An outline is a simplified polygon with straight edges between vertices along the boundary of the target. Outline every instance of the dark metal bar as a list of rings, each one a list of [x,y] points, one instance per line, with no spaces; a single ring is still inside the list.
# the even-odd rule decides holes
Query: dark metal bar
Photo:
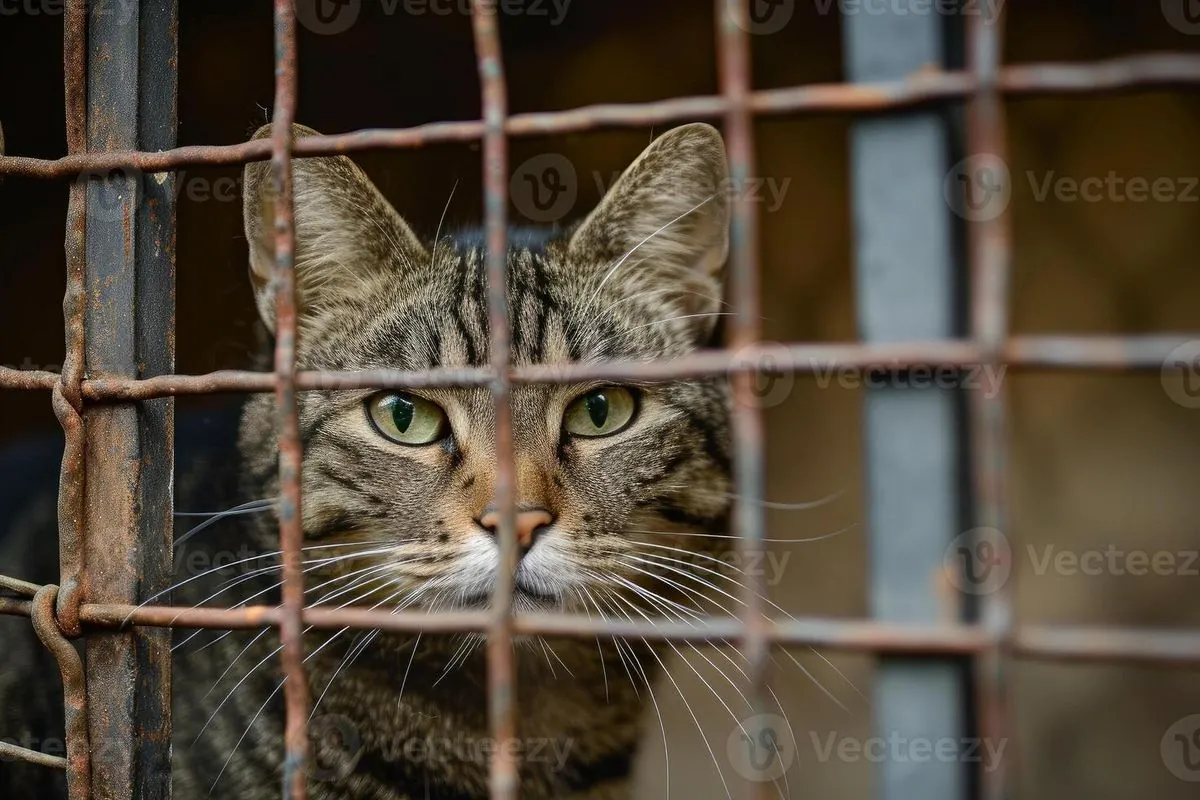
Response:
[[[136,255],[136,362],[138,377],[175,371],[175,252],[176,234],[175,175],[169,174],[153,179],[141,175],[135,227]],[[138,408],[138,435],[141,451],[138,545],[141,557],[138,593],[141,598],[155,595],[171,584],[173,576],[173,517],[175,437],[173,399],[165,398],[141,403]],[[172,697],[171,632],[161,630],[158,635],[136,635],[137,680],[133,692],[139,701],[136,709],[133,796],[141,800],[171,800]],[[147,150],[165,150],[176,146],[178,122],[178,0],[139,0],[138,146]]]
[[[977,773],[984,800],[1004,800],[1012,795],[1017,747],[1012,745],[1015,728],[1012,721],[1009,670],[1007,660],[1013,626],[1013,596],[1016,570],[1011,577],[982,596],[981,623],[997,644],[976,657],[974,668],[980,735],[984,741],[1009,742],[1005,758]],[[1012,233],[1006,209],[997,215],[987,215],[968,223],[969,269],[971,280],[971,333],[984,352],[985,364],[998,365],[1007,333],[1011,269]],[[1013,540],[1005,518],[1006,474],[1006,420],[1003,391],[990,394],[975,390],[970,394],[971,456],[975,525],[977,531],[1000,531]],[[967,149],[969,158],[984,154],[1001,159],[1006,158],[1004,107],[997,84],[1000,72],[1004,9],[992,23],[975,16],[967,18],[967,52],[970,68],[980,84],[967,109]],[[1011,549],[998,557],[1011,560]],[[1004,180],[1003,174],[992,177]]]
[[[169,181],[161,185],[135,171],[120,170],[101,176],[80,176],[87,189],[86,276],[89,301],[85,317],[87,374],[129,379],[174,368],[174,247],[174,204]],[[167,586],[172,572],[172,529],[173,433],[171,400],[91,407],[86,410],[84,542],[87,596],[96,602],[133,603]],[[98,633],[85,639],[90,741],[105,743],[104,755],[92,764],[92,793],[106,800],[163,799],[170,797],[170,632],[139,629]],[[129,0],[130,15],[115,15],[93,5],[88,19],[88,142],[90,150],[171,147],[175,142],[175,0]]]
[[[953,224],[941,194],[949,143],[946,119],[936,112],[857,121],[851,134],[858,324],[863,340],[874,343],[915,338],[952,338],[956,335]],[[938,574],[946,547],[962,529],[958,512],[960,500],[957,375],[935,385],[906,385],[899,377],[867,387],[863,397],[866,484],[868,495],[870,579],[869,600],[872,618],[892,623],[933,624],[951,615],[932,577]],[[876,737],[934,740],[963,737],[967,727],[963,667],[951,660],[916,659],[908,652],[880,656],[875,674],[872,710]],[[864,82],[879,81],[946,60],[941,15],[918,16],[895,10],[888,13],[846,15],[844,25],[847,78]],[[876,797],[886,800],[958,800],[967,796],[969,774],[963,764],[934,761],[916,764],[886,758],[877,765]]]
[[[275,98],[271,139],[271,164],[274,183],[275,307],[275,392],[278,421],[279,475],[278,511],[283,581],[280,626],[285,702],[285,753],[282,784],[284,800],[304,800],[307,794],[308,719],[311,700],[304,664],[302,611],[304,607],[301,492],[302,447],[298,416],[295,349],[297,325],[296,294],[294,270],[295,240],[292,153],[294,142],[292,126],[295,120],[297,55],[293,0],[275,0]]]
[[[508,112],[505,76],[494,0],[472,0],[472,24],[482,92],[486,250],[490,361],[495,378],[491,385],[496,417],[496,474],[494,495],[499,515],[499,566],[492,598],[492,618],[488,628],[488,699],[492,735],[496,746],[491,757],[490,796],[502,800],[515,800],[520,794],[520,765],[511,743],[517,734],[517,691],[513,636],[512,605],[517,557],[515,520],[516,500],[515,466],[510,401],[510,337],[507,295],[507,224],[508,148],[505,126]]]
[[[872,81],[859,84],[821,84],[753,92],[749,100],[750,111],[759,114],[783,114],[805,112],[884,112],[969,96],[978,88],[974,76],[966,72],[935,71],[922,68],[899,80]],[[1006,67],[999,74],[998,89],[1009,95],[1072,94],[1200,82],[1200,56],[1183,53],[1156,53],[1081,64],[1045,63]],[[134,168],[149,173],[190,166],[239,164],[270,158],[269,142],[262,140],[228,145],[183,147],[160,152],[72,154],[60,159],[39,159],[15,156],[0,157],[0,174],[42,178],[69,178],[86,171]],[[533,136],[574,132],[614,126],[652,126],[677,121],[720,117],[728,112],[727,100],[719,96],[700,96],[637,104],[605,104],[563,111],[515,115],[506,119],[505,132],[511,136]],[[336,135],[307,137],[296,143],[296,156],[334,155],[368,150],[410,148],[445,142],[479,141],[485,134],[486,121],[468,121],[433,123],[405,129],[366,130]]]
[[[756,174],[753,120],[751,106],[750,0],[716,0],[714,5],[717,34],[719,85],[726,102],[725,133],[732,186],[744,186]],[[732,377],[734,468],[735,499],[733,517],[741,563],[759,563],[764,551],[764,423],[752,373],[739,372]],[[729,345],[735,352],[758,344],[761,338],[760,315],[759,244],[757,206],[745,192],[734,192],[731,210],[731,232],[728,281],[734,315],[731,319]],[[741,636],[749,686],[747,695],[753,715],[765,714],[771,646],[765,632],[767,583],[761,570],[745,574],[740,592]],[[749,797],[765,799],[777,795],[772,781],[752,781]]]

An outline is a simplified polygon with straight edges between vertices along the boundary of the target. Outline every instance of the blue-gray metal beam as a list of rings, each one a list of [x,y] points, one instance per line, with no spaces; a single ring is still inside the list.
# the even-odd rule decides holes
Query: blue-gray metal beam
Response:
[[[949,168],[952,136],[945,111],[931,110],[856,121],[851,132],[853,214],[859,331],[869,342],[950,337],[958,333],[960,289],[955,283],[956,225],[943,196],[943,178]],[[869,501],[870,607],[875,618],[893,622],[932,623],[945,620],[947,612],[941,570],[945,548],[963,528],[961,401],[955,388],[910,387],[899,381],[877,386],[864,390],[866,481]],[[966,731],[966,672],[960,662],[888,656],[879,659],[874,692],[874,731],[887,745],[876,776],[876,796],[885,800],[963,800],[970,790],[969,765],[937,756],[937,743],[948,738],[959,741]],[[847,79],[856,82],[900,79],[928,65],[945,64],[944,18],[936,14],[900,14],[883,5],[873,13],[860,12],[844,16]]]

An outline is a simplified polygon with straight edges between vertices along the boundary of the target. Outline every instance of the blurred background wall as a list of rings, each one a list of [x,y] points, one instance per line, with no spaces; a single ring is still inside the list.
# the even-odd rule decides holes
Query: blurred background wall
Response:
[[[1195,179],[1200,173],[1200,94],[1183,90],[1156,90],[1100,97],[1015,100],[1008,107],[1014,253],[1013,329],[1020,333],[1129,334],[1200,329],[1200,189],[1170,202],[1066,202],[1034,191],[1045,176]],[[1200,549],[1200,411],[1173,403],[1156,375],[1120,376],[1009,376],[1012,535],[1039,552],[1118,549],[1181,553]],[[1019,765],[1020,796],[1028,798],[1195,798],[1196,786],[1180,780],[1164,767],[1159,740],[1175,720],[1200,711],[1200,676],[1193,672],[1115,667],[1020,665],[1016,668],[1017,735],[1005,753]],[[502,28],[513,113],[560,109],[593,103],[642,101],[716,92],[712,3],[686,0],[573,0],[565,10],[503,18]],[[794,614],[856,618],[866,614],[861,391],[801,378],[769,413],[768,499],[786,504],[834,497],[815,511],[768,511],[772,538],[798,540],[844,531],[823,541],[774,544],[773,599]],[[848,117],[821,115],[765,119],[757,125],[758,172],[779,191],[761,206],[764,336],[776,341],[843,341],[857,338],[848,185]],[[479,117],[479,95],[469,21],[463,13],[384,13],[395,4],[365,0],[356,23],[338,34],[301,30],[299,120],[326,133]],[[247,282],[237,168],[193,168],[181,175],[178,221],[178,372],[248,366],[259,337]],[[179,144],[238,143],[268,119],[273,98],[270,4],[232,0],[181,2]],[[63,227],[66,183],[9,178],[0,187],[0,364],[56,370],[62,359]],[[812,742],[871,737],[871,658],[798,652],[779,657],[774,679],[798,740],[798,760],[787,776],[792,797],[869,797],[875,765],[865,758],[820,758]],[[1011,62],[1090,60],[1156,49],[1200,52],[1200,38],[1170,25],[1159,3],[1142,0],[1009,0],[1005,58]],[[1179,627],[1200,625],[1200,577],[1042,574],[1022,551],[1017,558],[1017,610],[1022,621]],[[61,19],[50,4],[13,4],[0,17],[0,114],[10,154],[53,158],[64,154]],[[724,797],[717,769],[736,787],[725,749],[738,694],[699,655],[671,666],[701,725],[666,684],[657,694],[668,731],[671,795],[683,798]],[[474,224],[480,220],[480,151],[477,145],[442,145],[357,158],[404,216],[423,234],[431,236],[452,192],[447,224]],[[754,37],[754,85],[766,88],[842,80],[842,20],[823,3],[801,0],[782,31]],[[514,140],[510,159],[515,171],[532,158],[565,160],[573,170],[575,198],[560,210],[562,223],[581,215],[658,130],[645,129]],[[0,444],[56,429],[47,395],[0,394]],[[667,772],[657,722],[649,719],[638,797],[663,797]],[[539,216],[518,191],[512,199],[514,220]],[[187,400],[179,413],[221,400]]]

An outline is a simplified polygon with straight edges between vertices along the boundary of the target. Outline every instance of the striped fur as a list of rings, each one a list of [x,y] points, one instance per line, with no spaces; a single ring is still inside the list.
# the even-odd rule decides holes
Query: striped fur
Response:
[[[687,534],[727,530],[730,450],[725,383],[707,380],[636,385],[641,407],[631,427],[608,438],[582,439],[563,434],[561,419],[568,402],[596,385],[516,386],[511,395],[519,505],[549,508],[556,520],[520,564],[518,609],[660,616],[664,610],[629,587],[641,586],[699,613],[712,610],[639,566],[637,542],[702,552],[708,539]],[[672,130],[650,145],[592,214],[561,236],[515,237],[507,254],[512,361],[518,365],[672,358],[705,346],[713,338],[727,245],[726,161],[720,135],[706,124]],[[491,588],[497,558],[494,540],[476,521],[495,497],[495,413],[486,389],[436,389],[419,393],[447,411],[454,434],[425,448],[393,444],[373,430],[363,406],[371,391],[331,389],[302,394],[304,529],[309,545],[372,542],[370,554],[308,573],[309,586],[369,568],[379,580],[333,602],[392,608],[416,590],[411,609],[471,606]],[[303,369],[364,370],[486,365],[490,361],[484,252],[471,235],[422,243],[350,159],[339,157],[295,161],[297,248],[295,266],[301,310],[297,360]],[[314,632],[308,638],[311,690],[322,699],[314,720],[314,776],[310,796],[320,798],[470,798],[487,796],[486,652],[479,638],[377,635],[346,665],[351,646],[367,634]],[[628,798],[629,771],[659,653],[642,643],[584,640],[519,643],[517,696],[523,746],[522,797]],[[276,699],[256,714],[277,684],[273,636],[263,636],[239,657],[246,638],[233,636],[178,659],[176,781],[180,798],[212,796],[254,799],[278,796],[282,730]],[[264,321],[272,329],[272,191],[268,165],[253,164],[244,173],[252,282]],[[242,500],[277,494],[273,398],[249,400],[241,423]],[[274,550],[274,523],[269,514],[250,514],[235,533],[259,552]],[[204,697],[214,678],[235,661],[248,678],[214,716],[221,692]],[[418,757],[397,757],[398,746],[417,739],[456,744]],[[338,743],[347,738],[359,743],[350,760]],[[560,759],[535,757],[539,748],[566,754]]]

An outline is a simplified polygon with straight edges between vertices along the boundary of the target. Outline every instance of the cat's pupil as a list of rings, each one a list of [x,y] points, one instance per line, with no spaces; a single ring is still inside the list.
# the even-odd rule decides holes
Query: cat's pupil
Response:
[[[414,403],[402,397],[396,397],[393,402],[392,407],[392,416],[393,422],[397,430],[401,433],[406,433],[412,422],[415,409]]]
[[[607,419],[609,411],[609,402],[606,396],[600,392],[596,392],[587,396],[585,403],[590,419],[597,428],[603,428],[604,424]]]

